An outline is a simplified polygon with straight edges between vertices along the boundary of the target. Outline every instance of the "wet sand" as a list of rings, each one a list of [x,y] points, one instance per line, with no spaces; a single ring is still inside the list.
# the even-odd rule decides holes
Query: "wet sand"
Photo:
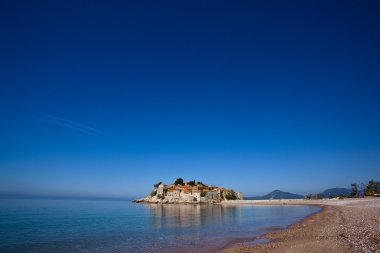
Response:
[[[227,253],[246,252],[306,252],[380,252],[380,198],[366,198],[362,199],[328,200],[281,200],[261,201],[257,202],[253,201],[242,201],[234,203],[240,205],[244,204],[255,205],[317,205],[323,208],[321,212],[311,216],[299,223],[293,225],[288,229],[275,231],[259,237],[257,239],[267,238],[271,241],[268,243],[253,245],[247,245],[239,243],[229,245],[222,251]]]

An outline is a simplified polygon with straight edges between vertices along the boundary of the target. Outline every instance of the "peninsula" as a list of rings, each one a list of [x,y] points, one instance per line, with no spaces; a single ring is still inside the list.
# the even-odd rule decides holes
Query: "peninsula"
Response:
[[[161,182],[154,185],[154,188],[150,194],[146,197],[142,199],[138,199],[133,202],[140,203],[192,203],[196,204],[199,203],[203,203],[216,204],[226,200],[243,200],[243,193],[221,187],[211,185],[207,185],[199,181],[197,183],[195,180],[186,182],[181,178],[177,178],[173,184],[165,184]]]

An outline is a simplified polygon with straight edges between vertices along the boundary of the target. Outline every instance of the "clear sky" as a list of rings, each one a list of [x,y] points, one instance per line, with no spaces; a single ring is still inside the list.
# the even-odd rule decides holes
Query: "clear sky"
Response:
[[[132,197],[147,195],[156,181],[173,182],[175,178],[193,179],[243,191],[246,196],[260,195],[278,189],[304,194],[320,191],[330,187],[350,187],[350,183],[380,178],[380,1],[76,1],[1,1],[0,7],[0,194],[21,194]]]

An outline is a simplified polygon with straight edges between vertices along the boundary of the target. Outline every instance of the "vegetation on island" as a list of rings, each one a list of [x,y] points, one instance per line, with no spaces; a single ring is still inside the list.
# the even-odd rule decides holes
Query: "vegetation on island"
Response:
[[[160,182],[159,182],[156,184],[154,184],[154,188],[157,189],[160,184],[162,184],[161,180]]]
[[[194,179],[193,181],[190,181],[186,183],[191,186],[195,186],[196,184]]]
[[[184,183],[184,180],[181,178],[177,178],[174,183],[174,185],[182,185],[183,187]]]
[[[236,195],[232,194],[233,193],[228,192],[225,197],[226,197],[227,200],[236,200],[237,199]]]
[[[224,199],[224,191],[220,191],[220,198],[223,199]]]

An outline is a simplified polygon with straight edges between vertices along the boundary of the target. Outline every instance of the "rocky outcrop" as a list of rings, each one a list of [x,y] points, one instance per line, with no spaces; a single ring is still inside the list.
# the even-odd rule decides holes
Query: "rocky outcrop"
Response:
[[[208,203],[212,204],[219,203],[226,200],[242,200],[244,195],[240,192],[236,192],[233,190],[215,186],[210,185],[206,185],[201,182],[195,183],[195,180],[186,183],[180,178],[175,181],[175,184],[169,184],[159,183],[154,185],[154,188],[150,195],[145,198],[136,200],[133,202],[140,203],[158,203],[162,204],[173,203],[192,203],[190,204]]]

